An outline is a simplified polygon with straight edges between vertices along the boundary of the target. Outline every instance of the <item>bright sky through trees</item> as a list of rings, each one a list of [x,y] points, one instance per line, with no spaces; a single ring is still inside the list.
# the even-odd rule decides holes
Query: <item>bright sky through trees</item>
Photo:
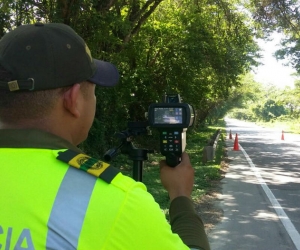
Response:
[[[271,36],[272,41],[267,41],[260,39],[258,43],[262,50],[261,53],[263,57],[260,62],[264,64],[260,66],[253,70],[255,75],[254,79],[258,82],[265,84],[272,84],[278,87],[283,88],[287,86],[293,87],[296,77],[291,75],[296,72],[294,69],[288,66],[284,66],[285,61],[281,60],[277,61],[274,55],[275,51],[280,48],[279,42],[280,44],[281,34],[275,34]]]

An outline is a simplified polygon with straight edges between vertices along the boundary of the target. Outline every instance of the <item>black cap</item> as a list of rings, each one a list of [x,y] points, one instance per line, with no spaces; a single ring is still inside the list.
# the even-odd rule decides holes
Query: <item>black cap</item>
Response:
[[[69,86],[84,81],[89,81],[98,85],[107,87],[111,87],[116,85],[119,79],[119,75],[118,71],[114,65],[108,62],[92,59],[90,51],[83,39],[71,28],[65,24],[55,23],[50,23],[46,24],[40,23],[23,25],[4,35],[0,41],[0,63],[6,70],[12,74],[12,80],[8,82],[0,81],[0,89],[6,89],[11,91],[22,90],[42,90],[51,89]]]

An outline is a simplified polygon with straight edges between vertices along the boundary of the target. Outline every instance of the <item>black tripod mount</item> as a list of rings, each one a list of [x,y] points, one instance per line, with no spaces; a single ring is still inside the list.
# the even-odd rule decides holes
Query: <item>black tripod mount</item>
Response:
[[[116,133],[116,137],[121,140],[121,144],[116,147],[111,149],[106,152],[104,156],[104,160],[108,162],[112,160],[112,158],[116,157],[119,153],[128,155],[129,159],[133,161],[133,172],[132,176],[134,180],[142,182],[143,171],[144,161],[148,159],[148,153],[152,153],[155,151],[145,149],[137,148],[133,145],[132,141],[134,137],[140,135],[149,133],[147,129],[148,124],[147,122],[128,122],[128,128],[127,130]]]

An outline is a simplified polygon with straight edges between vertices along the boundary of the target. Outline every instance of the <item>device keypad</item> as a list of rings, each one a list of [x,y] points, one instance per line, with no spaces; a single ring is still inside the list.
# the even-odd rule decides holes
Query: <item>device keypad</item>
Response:
[[[181,148],[181,132],[177,131],[163,131],[161,132],[161,136],[162,150],[165,152],[180,152]]]

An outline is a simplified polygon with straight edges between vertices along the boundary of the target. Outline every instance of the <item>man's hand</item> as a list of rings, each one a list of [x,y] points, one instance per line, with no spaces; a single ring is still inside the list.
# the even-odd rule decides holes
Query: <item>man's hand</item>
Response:
[[[192,168],[188,154],[184,152],[181,157],[181,162],[175,167],[170,167],[167,165],[165,160],[160,161],[160,173],[161,181],[166,190],[168,191],[171,202],[175,198],[181,196],[185,196],[190,198],[193,189],[194,179],[194,169]]]

